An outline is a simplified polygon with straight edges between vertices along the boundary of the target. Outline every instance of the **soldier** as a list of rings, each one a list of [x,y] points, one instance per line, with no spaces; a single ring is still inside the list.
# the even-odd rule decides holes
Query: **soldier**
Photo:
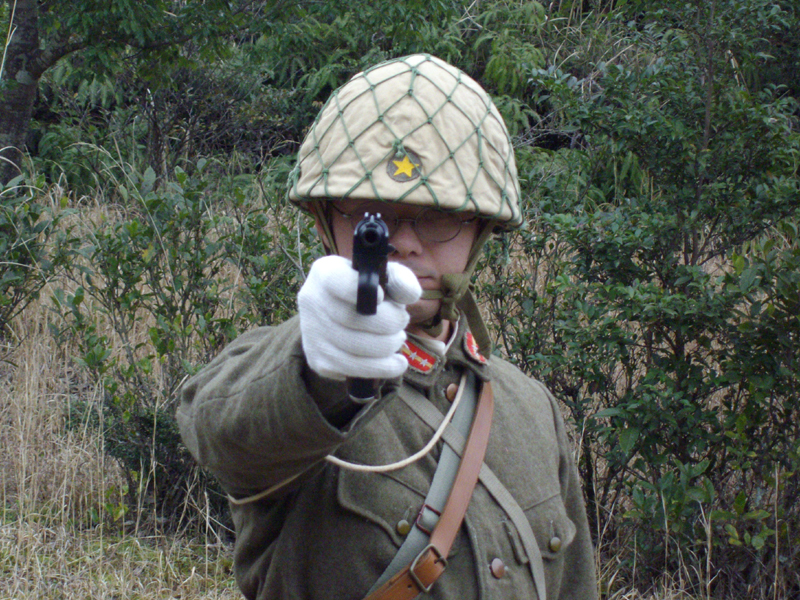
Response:
[[[414,55],[381,64],[357,75],[331,96],[302,144],[288,197],[311,214],[329,255],[315,262],[298,296],[299,315],[281,325],[256,329],[241,336],[184,386],[178,417],[184,441],[194,456],[217,476],[228,493],[236,529],[235,572],[239,588],[249,599],[409,599],[421,596],[444,599],[596,599],[593,552],[579,482],[557,403],[546,388],[491,352],[489,339],[468,284],[485,241],[494,232],[520,226],[519,191],[513,151],[503,120],[483,89],[461,71],[430,55]],[[388,227],[391,250],[375,316],[356,312],[358,274],[351,265],[354,226],[366,214],[378,214]],[[349,378],[374,380],[374,392],[365,398],[350,394]]]

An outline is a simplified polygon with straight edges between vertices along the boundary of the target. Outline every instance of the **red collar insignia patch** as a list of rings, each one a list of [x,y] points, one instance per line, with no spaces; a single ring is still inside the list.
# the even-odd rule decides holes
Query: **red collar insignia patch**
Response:
[[[480,364],[487,364],[487,359],[481,354],[480,354],[478,345],[471,332],[467,331],[464,337],[464,347],[468,356]]]
[[[410,341],[406,341],[401,348],[400,352],[407,360],[411,369],[421,373],[426,373],[431,371],[436,364],[437,358],[423,350]]]

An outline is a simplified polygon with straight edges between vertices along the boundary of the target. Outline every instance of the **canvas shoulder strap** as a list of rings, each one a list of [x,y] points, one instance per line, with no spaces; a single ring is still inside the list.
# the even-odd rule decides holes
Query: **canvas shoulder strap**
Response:
[[[523,510],[508,490],[489,467],[483,463],[478,477],[483,485],[508,516],[519,533],[524,548],[529,560],[528,564],[540,600],[546,600],[546,587],[542,555],[530,524]],[[442,422],[443,416],[439,410],[422,395],[402,398],[408,406],[425,422],[430,426],[435,428]],[[446,445],[460,456],[465,451],[466,439],[456,428],[448,426],[444,432],[443,438]]]
[[[428,592],[447,566],[447,556],[463,520],[479,475],[490,431],[493,408],[493,398],[490,384],[485,382],[478,399],[474,374],[469,373],[461,402],[450,426],[461,435],[469,434],[462,453],[457,453],[448,445],[444,446],[427,496],[415,524],[395,557],[367,595],[367,600],[411,600],[423,592]],[[422,395],[412,390],[413,403],[428,402]]]

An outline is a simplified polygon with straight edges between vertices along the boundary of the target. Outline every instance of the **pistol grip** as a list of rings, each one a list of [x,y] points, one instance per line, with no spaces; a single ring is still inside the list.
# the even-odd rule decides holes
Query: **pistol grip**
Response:
[[[368,315],[374,315],[377,311],[377,303],[379,279],[379,272],[364,269],[359,271],[356,309],[359,314]]]

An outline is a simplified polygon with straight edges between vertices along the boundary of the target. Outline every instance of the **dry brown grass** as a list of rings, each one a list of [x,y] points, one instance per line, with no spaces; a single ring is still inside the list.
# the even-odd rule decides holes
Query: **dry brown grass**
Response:
[[[0,523],[0,599],[67,598],[238,598],[231,574],[231,550],[212,537],[207,541],[162,536],[139,538],[124,532],[108,513],[122,502],[123,481],[115,464],[101,450],[101,442],[88,427],[65,427],[64,408],[67,398],[78,394],[90,405],[97,404],[100,391],[83,381],[71,361],[71,348],[57,347],[45,327],[50,314],[44,302],[33,303],[14,325],[16,340],[3,347],[4,362],[0,368],[0,441],[4,450],[0,456],[0,481],[3,505]]]
[[[240,597],[232,581],[230,552],[228,548],[195,542],[165,538],[143,539],[127,536],[106,538],[100,529],[77,531],[69,527],[48,525],[37,522],[34,514],[5,523],[0,530],[0,598],[27,599],[62,598],[125,599],[201,598],[224,600]]]

